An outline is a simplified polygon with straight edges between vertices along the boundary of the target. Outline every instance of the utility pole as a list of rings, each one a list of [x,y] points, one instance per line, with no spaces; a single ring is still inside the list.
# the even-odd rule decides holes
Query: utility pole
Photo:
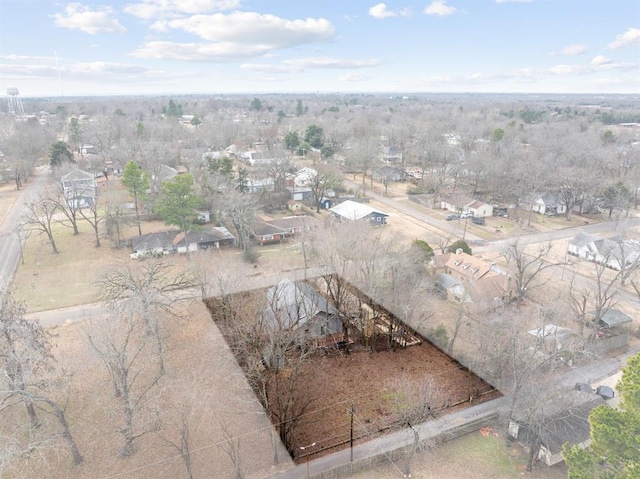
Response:
[[[350,462],[353,462],[353,427],[355,410],[355,406],[353,400],[349,408],[350,420]]]

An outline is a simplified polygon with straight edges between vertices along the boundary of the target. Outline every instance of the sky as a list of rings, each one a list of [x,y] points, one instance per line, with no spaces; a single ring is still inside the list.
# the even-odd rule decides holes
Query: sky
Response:
[[[47,0],[0,0],[0,98],[10,86],[18,88],[22,97],[143,94],[330,93],[366,92],[377,93],[467,92],[504,93],[640,93],[640,1],[632,0],[390,0],[384,2],[356,0],[154,0],[55,2]]]

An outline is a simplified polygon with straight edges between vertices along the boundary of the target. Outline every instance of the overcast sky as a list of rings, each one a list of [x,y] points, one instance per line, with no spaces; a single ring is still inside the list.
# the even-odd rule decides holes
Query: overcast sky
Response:
[[[636,0],[389,0],[383,3],[358,0],[167,0],[55,2],[47,0],[0,0],[0,97],[8,87],[17,87],[23,97],[130,94],[314,92],[467,92],[640,93],[640,2]]]

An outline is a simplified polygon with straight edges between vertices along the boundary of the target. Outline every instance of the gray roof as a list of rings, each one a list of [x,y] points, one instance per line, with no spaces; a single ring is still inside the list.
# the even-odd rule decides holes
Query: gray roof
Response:
[[[581,247],[599,240],[600,238],[594,235],[585,232],[581,232],[570,240],[569,243],[576,246]]]
[[[96,180],[93,174],[77,168],[62,176],[61,181],[85,180],[87,179]]]
[[[272,330],[295,328],[295,329],[303,325],[321,313],[328,315],[338,315],[337,309],[313,287],[307,283],[299,281],[295,282],[285,279],[267,291],[267,298],[269,305],[263,314]]]
[[[619,310],[615,309],[609,309],[601,315],[600,322],[610,328],[616,327],[621,325],[631,323],[633,319],[626,314]]]
[[[541,434],[541,439],[546,448],[554,455],[562,451],[562,447],[566,443],[573,445],[586,441],[590,436],[590,426],[588,420],[589,415],[592,409],[599,405],[606,404],[603,399],[599,398],[593,400],[579,405],[548,419]]]
[[[199,231],[189,231],[186,233],[182,233],[178,230],[172,230],[146,234],[139,236],[133,237],[131,241],[134,251],[143,252],[158,249],[169,249],[175,246],[186,245],[190,244],[213,243],[219,241],[236,239],[225,227],[215,227],[207,230]]]

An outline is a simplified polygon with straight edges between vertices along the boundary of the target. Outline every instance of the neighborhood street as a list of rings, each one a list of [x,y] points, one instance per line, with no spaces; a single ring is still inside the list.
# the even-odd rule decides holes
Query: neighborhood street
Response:
[[[6,215],[0,226],[0,288],[4,288],[9,285],[20,260],[21,250],[21,241],[24,241],[25,232],[19,233],[19,227],[29,201],[36,199],[42,187],[49,178],[48,171],[48,167],[42,167],[37,170],[37,175],[33,177],[31,182],[23,189]]]

